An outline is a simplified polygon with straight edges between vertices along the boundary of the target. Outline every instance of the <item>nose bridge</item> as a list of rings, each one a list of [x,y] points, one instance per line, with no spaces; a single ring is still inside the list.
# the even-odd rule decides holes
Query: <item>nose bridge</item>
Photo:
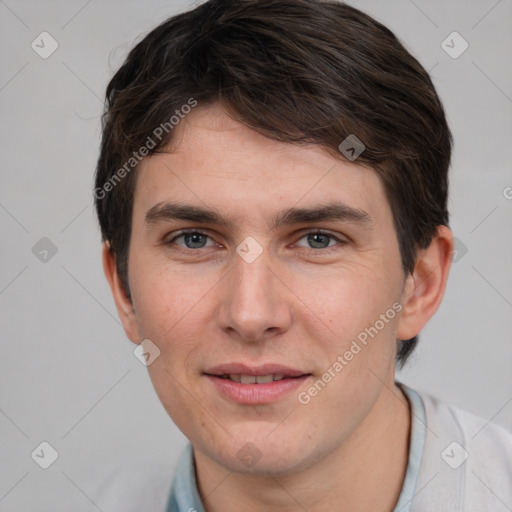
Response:
[[[253,302],[257,299],[262,307],[266,301],[272,301],[271,292],[271,286],[270,279],[271,273],[267,254],[262,254],[252,262],[248,262],[242,258],[238,258],[238,261],[235,261],[234,283],[234,289],[238,296],[239,300],[249,300]],[[265,299],[260,301],[259,299]]]
[[[220,318],[222,328],[237,332],[240,337],[247,341],[257,341],[267,336],[270,331],[279,332],[287,328],[290,320],[289,307],[280,287],[280,282],[274,275],[272,269],[272,258],[267,249],[261,252],[255,259],[245,258],[243,252],[235,255],[232,269],[229,277],[226,281],[221,305]],[[244,249],[243,243],[239,245],[237,252]]]

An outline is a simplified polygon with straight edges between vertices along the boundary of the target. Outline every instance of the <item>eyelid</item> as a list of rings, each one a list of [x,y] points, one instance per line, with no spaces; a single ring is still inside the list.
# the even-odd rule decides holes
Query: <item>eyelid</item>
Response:
[[[319,234],[326,235],[337,240],[341,242],[348,241],[348,237],[339,233],[334,232],[326,229],[318,228],[306,228],[299,231],[294,234],[295,238],[297,236],[303,237],[310,234]]]

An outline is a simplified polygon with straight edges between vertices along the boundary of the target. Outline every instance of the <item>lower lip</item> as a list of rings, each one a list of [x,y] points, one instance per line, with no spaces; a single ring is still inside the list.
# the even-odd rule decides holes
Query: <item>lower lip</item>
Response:
[[[294,378],[289,378],[262,384],[244,384],[220,377],[205,375],[220,392],[231,400],[240,404],[247,404],[251,405],[272,403],[287,395],[301,386],[311,375],[306,375]]]

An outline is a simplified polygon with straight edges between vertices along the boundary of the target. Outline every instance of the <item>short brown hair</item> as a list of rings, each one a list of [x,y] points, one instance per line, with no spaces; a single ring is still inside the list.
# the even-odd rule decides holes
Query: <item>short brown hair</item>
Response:
[[[341,159],[339,145],[349,135],[354,134],[367,146],[356,162],[374,169],[382,180],[393,214],[403,267],[406,274],[413,271],[418,248],[427,248],[439,225],[448,225],[447,196],[452,139],[441,102],[427,72],[387,28],[364,13],[344,3],[327,0],[209,0],[196,8],[170,18],[153,30],[134,47],[107,87],[102,142],[96,173],[95,203],[104,241],[109,241],[123,286],[130,297],[127,268],[137,162],[133,155],[146,146],[146,155],[160,151],[171,142],[174,132],[170,129],[158,140],[151,136],[159,126],[169,125],[169,116],[192,100],[201,106],[219,102],[230,116],[271,139],[292,143],[321,145]],[[403,364],[418,342],[417,337],[399,341],[397,360]]]

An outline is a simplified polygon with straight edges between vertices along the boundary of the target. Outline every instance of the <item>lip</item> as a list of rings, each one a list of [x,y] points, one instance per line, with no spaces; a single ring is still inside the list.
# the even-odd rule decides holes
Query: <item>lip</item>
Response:
[[[256,366],[252,366],[241,363],[230,363],[226,364],[222,364],[208,369],[203,372],[208,375],[219,376],[226,374],[240,374],[254,376],[260,376],[272,374],[282,374],[286,377],[299,377],[303,375],[309,374],[309,372],[277,364],[270,363]]]
[[[205,371],[204,375],[217,391],[225,398],[236,403],[246,405],[254,405],[271,404],[285,397],[298,388],[312,375],[300,370],[277,364],[267,364],[254,366],[238,363],[231,363],[215,366]],[[256,376],[260,376],[272,374],[282,374],[286,376],[281,380],[260,384],[243,384],[221,377],[225,374],[238,374]]]

